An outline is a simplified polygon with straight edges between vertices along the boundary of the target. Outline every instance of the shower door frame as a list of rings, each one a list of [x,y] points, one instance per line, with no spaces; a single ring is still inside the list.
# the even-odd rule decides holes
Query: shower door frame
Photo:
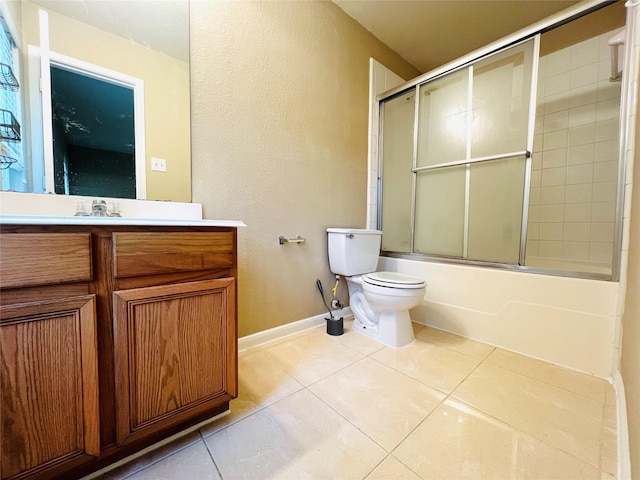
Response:
[[[377,229],[383,230],[382,219],[383,135],[384,101],[415,89],[416,99],[414,122],[413,165],[410,252],[380,252],[384,256],[416,260],[424,260],[439,263],[482,266],[514,271],[599,280],[618,281],[620,276],[624,191],[626,164],[625,152],[627,147],[626,126],[630,106],[627,92],[630,88],[628,76],[623,71],[620,104],[619,146],[618,165],[618,180],[616,200],[616,209],[611,274],[594,273],[579,271],[559,270],[525,265],[529,191],[531,183],[531,155],[535,124],[537,80],[539,57],[540,34],[586,15],[615,2],[609,1],[593,0],[567,9],[466,55],[452,62],[424,74],[377,96],[380,111],[378,129],[378,168],[379,174],[377,198],[378,202]],[[536,37],[534,51],[531,93],[529,108],[529,122],[527,138],[527,149],[519,263],[517,264],[414,253],[414,238],[417,150],[419,94],[420,85],[454,71],[468,66],[479,60]]]

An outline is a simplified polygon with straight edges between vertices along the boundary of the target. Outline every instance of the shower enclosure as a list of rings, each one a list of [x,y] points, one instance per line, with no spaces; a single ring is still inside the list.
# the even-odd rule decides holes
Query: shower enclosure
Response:
[[[386,255],[492,265],[501,267],[611,279],[616,226],[616,203],[618,198],[620,81],[610,81],[612,48],[607,43],[617,30],[560,41],[561,36],[552,30],[443,72],[380,100],[380,170],[378,227],[383,230],[382,250]],[[572,22],[556,30],[570,28]]]

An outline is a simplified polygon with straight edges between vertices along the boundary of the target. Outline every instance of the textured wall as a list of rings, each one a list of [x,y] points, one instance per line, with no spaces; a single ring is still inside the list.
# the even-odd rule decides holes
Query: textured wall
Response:
[[[192,133],[192,200],[203,204],[205,218],[242,219],[249,226],[239,231],[239,334],[243,336],[324,312],[314,280],[321,278],[328,292],[333,279],[328,270],[325,228],[332,226],[366,226],[367,138],[369,57],[372,56],[405,78],[415,77],[418,73],[331,2],[215,2],[195,0],[191,6]],[[307,237],[306,244],[278,245],[278,235]]]
[[[622,344],[620,369],[625,389],[632,475],[632,479],[640,479],[640,122],[638,117],[640,105],[636,99],[636,109],[634,117],[630,121],[635,122],[635,142],[628,146],[628,155],[633,155],[634,165],[632,169],[628,169],[628,174],[632,174],[633,178],[631,186],[627,184],[627,193],[630,186],[633,192],[629,214],[630,220],[628,251],[628,260],[626,276],[626,298],[622,320]],[[627,41],[627,45],[633,45],[632,55],[640,59],[640,33],[637,28],[633,34],[633,41]],[[640,2],[636,2],[629,12],[629,20],[633,19],[636,26],[640,26]],[[635,62],[634,71],[629,72],[635,80],[636,98],[640,76],[640,62]],[[628,210],[626,206],[625,217]]]

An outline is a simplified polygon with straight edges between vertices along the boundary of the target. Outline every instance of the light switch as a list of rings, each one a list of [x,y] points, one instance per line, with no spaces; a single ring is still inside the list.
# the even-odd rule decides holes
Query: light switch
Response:
[[[151,170],[155,171],[166,172],[166,159],[152,157],[151,160]]]

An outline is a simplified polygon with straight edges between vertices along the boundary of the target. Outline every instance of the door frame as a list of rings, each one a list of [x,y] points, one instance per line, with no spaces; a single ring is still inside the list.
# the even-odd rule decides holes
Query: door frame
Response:
[[[127,88],[133,90],[134,116],[134,125],[135,147],[134,156],[136,180],[136,199],[146,199],[146,166],[145,143],[144,94],[144,80],[124,74],[106,68],[53,52],[49,52],[48,73],[52,66],[95,79]],[[55,192],[53,170],[54,161],[53,150],[53,140],[45,142],[44,154],[45,164],[45,175],[47,192]],[[42,92],[44,106],[46,98],[51,105],[51,83],[49,77],[48,81],[43,81]],[[44,129],[53,132],[51,108],[45,118],[45,110],[43,107],[43,121]]]

